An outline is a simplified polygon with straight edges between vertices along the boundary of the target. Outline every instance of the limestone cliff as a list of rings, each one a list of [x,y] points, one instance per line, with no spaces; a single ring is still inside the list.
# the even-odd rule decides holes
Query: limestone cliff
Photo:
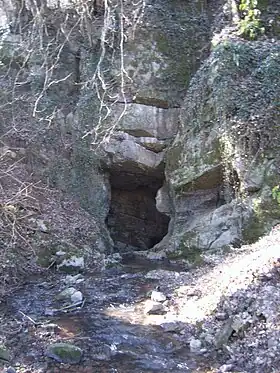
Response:
[[[6,1],[1,8],[2,31],[0,56],[1,62],[1,114],[4,119],[0,127],[3,146],[25,156],[20,159],[34,180],[40,180],[51,188],[57,189],[65,196],[74,198],[96,223],[95,233],[101,238],[98,244],[89,236],[86,244],[102,251],[162,250],[187,256],[195,249],[213,249],[255,240],[280,219],[280,209],[271,194],[273,187],[279,184],[278,155],[279,115],[279,51],[277,13],[274,3],[262,5],[267,34],[258,41],[244,40],[238,33],[239,16],[235,1],[205,1],[187,2],[182,0],[124,3],[116,0],[112,7],[89,1],[84,9],[73,3],[44,2],[40,5],[32,1],[25,1],[20,8],[16,1]]]
[[[214,48],[210,56],[192,80],[181,113],[181,124],[179,132],[174,142],[167,152],[166,159],[166,174],[174,210],[173,217],[174,221],[171,241],[167,244],[184,251],[195,247],[205,249],[218,248],[227,245],[238,245],[242,242],[254,241],[280,219],[279,208],[276,201],[272,200],[272,188],[279,183],[279,107],[278,103],[279,93],[279,44],[267,41],[261,42],[250,42],[237,39],[227,39]]]

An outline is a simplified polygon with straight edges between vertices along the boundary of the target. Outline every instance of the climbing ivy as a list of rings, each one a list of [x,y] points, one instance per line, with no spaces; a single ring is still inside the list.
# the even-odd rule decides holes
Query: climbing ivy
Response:
[[[258,7],[258,0],[241,0],[239,7],[241,14],[241,19],[239,23],[239,34],[243,36],[252,40],[256,39],[259,36],[264,33],[265,30],[262,24],[260,17],[261,13]]]
[[[276,200],[279,205],[280,205],[280,186],[279,185],[275,186],[272,190],[272,196],[274,200]]]

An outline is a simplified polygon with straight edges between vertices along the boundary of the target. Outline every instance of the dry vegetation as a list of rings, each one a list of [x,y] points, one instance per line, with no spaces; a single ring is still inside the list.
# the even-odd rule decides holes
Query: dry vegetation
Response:
[[[124,90],[125,82],[128,78],[124,67],[123,54],[124,44],[128,37],[133,37],[136,28],[141,21],[145,7],[145,1],[141,0],[128,6],[122,0],[104,1],[87,0],[63,4],[56,1],[39,3],[34,0],[28,2],[15,0],[8,1],[2,0],[0,5],[7,23],[2,27],[0,39],[0,119],[0,227],[1,231],[0,248],[0,294],[4,292],[8,284],[16,284],[19,277],[38,268],[35,262],[39,241],[46,241],[46,235],[40,239],[38,222],[45,213],[52,222],[52,229],[55,237],[73,238],[81,223],[85,223],[83,230],[94,225],[87,214],[79,210],[73,200],[66,209],[62,208],[61,193],[49,189],[47,185],[41,181],[41,170],[48,167],[49,158],[41,154],[41,148],[45,146],[49,131],[55,130],[59,116],[75,110],[82,90],[92,91],[97,102],[96,112],[98,120],[92,123],[92,127],[79,135],[89,138],[93,145],[97,145],[111,135],[118,121],[125,112],[126,106],[114,124],[106,128],[104,122],[111,112],[115,103],[120,100],[125,103],[126,99]],[[83,72],[80,65],[81,55],[85,58],[94,52],[98,56],[91,70]],[[116,51],[113,58],[119,72],[114,82],[108,74],[107,63],[112,51]],[[68,72],[61,66],[69,60],[72,64]],[[79,221],[72,215],[73,204]],[[66,232],[66,224],[68,231],[72,226],[73,232]],[[75,241],[79,242],[76,236]]]

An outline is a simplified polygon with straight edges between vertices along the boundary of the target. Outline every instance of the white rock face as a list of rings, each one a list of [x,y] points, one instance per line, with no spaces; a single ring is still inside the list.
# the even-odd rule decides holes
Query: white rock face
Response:
[[[144,105],[140,104],[128,104],[127,106],[126,113],[120,125],[121,130],[130,134],[136,137],[153,137],[162,140],[174,137],[178,129],[178,125],[179,109],[166,109],[160,108],[153,106]],[[116,112],[123,110],[123,105],[120,105],[120,109]]]
[[[158,291],[152,291],[151,296],[151,300],[157,302],[163,302],[167,299],[165,295],[162,292]]]
[[[157,210],[167,215],[169,215],[172,213],[171,204],[171,200],[168,193],[168,188],[166,184],[164,186],[158,190],[156,197],[156,206]]]
[[[133,161],[134,165],[148,170],[157,168],[163,160],[163,153],[155,153],[151,151],[136,143],[134,137],[123,132],[119,138],[112,138],[108,144],[104,144],[104,149],[107,154],[111,156],[111,161],[112,165],[124,166],[128,163]]]

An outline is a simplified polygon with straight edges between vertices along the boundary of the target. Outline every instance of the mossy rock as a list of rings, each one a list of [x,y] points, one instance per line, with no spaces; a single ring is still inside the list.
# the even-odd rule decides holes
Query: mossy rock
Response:
[[[254,198],[252,202],[252,208],[253,212],[251,217],[248,221],[243,230],[243,238],[246,243],[251,243],[256,241],[260,237],[270,231],[272,227],[280,222],[280,207],[276,200],[273,200],[272,196],[267,195],[266,197],[260,194],[259,197]]]
[[[54,242],[50,240],[50,241],[41,242],[38,246],[37,251],[37,264],[45,268],[49,267],[53,263],[60,264],[65,259],[70,259],[74,256],[80,257],[84,253],[80,249],[73,245],[69,243],[58,243],[56,239]],[[65,254],[61,255],[56,254],[60,252]]]
[[[37,253],[37,259],[36,261],[38,265],[44,268],[45,268],[49,267],[53,260],[54,260],[55,254],[57,250],[53,247],[47,247],[45,248],[39,249],[39,251]]]
[[[9,351],[8,350],[4,345],[0,345],[0,362],[3,361],[9,361],[10,357]]]
[[[198,266],[203,264],[204,260],[202,256],[202,251],[197,247],[191,245],[191,241],[192,241],[197,237],[196,233],[192,232],[187,232],[182,237],[180,242],[179,247],[176,251],[167,253],[168,260],[169,259],[174,260],[183,259],[187,260],[190,264],[194,266]]]
[[[74,345],[66,343],[55,343],[51,345],[50,345],[47,350],[46,352],[46,356],[50,357],[58,362],[68,364],[76,364],[80,363],[81,360],[83,355],[83,351],[78,347]]]

